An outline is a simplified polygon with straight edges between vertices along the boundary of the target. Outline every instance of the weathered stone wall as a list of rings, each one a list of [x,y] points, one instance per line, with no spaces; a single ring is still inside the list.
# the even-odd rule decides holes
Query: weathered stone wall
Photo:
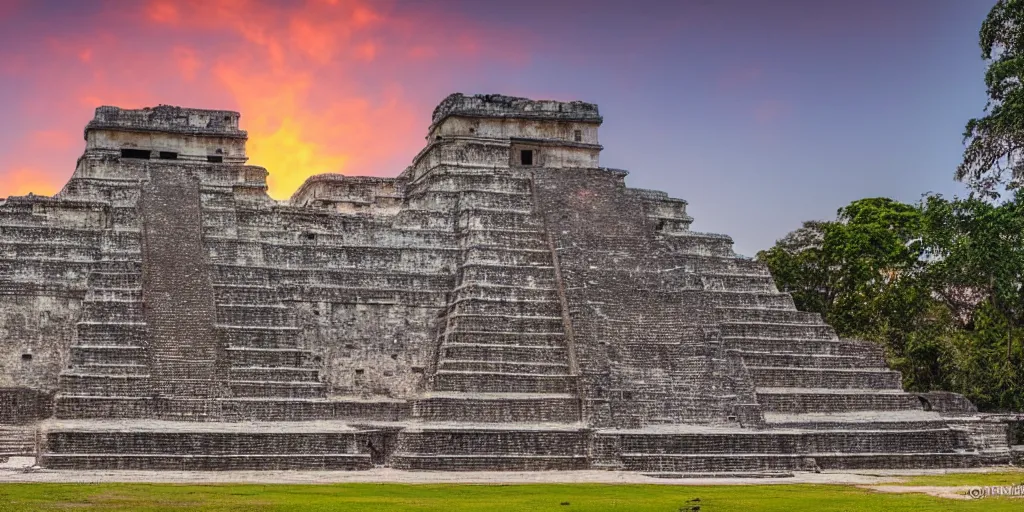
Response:
[[[4,305],[0,316],[0,340],[4,340],[4,350],[0,352],[0,386],[22,386],[42,390],[54,390],[57,386],[57,374],[68,365],[69,357],[69,342],[73,338],[81,307],[81,294],[51,295],[36,290],[33,295],[21,294],[0,295]]]
[[[51,416],[53,407],[53,394],[23,387],[16,388],[0,387],[0,425],[30,424]],[[4,436],[0,434],[0,441]]]

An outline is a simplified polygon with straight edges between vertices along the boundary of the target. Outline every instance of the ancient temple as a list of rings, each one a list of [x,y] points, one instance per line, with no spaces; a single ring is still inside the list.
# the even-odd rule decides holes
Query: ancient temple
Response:
[[[1010,458],[1004,427],[981,420],[970,402],[955,394],[903,392],[900,374],[887,368],[878,345],[840,338],[818,315],[798,311],[761,263],[735,255],[728,236],[691,231],[686,201],[626,185],[627,171],[600,167],[599,110],[594,104],[453,93],[435,109],[423,149],[396,178],[314,175],[286,202],[266,195],[267,170],[246,164],[246,137],[238,113],[162,106],[138,110],[100,107],[85,129],[86,148],[66,186],[53,197],[9,197],[0,205],[0,457],[30,453],[47,469],[362,469],[376,466],[436,470],[541,470],[599,468],[662,474],[781,474],[803,470],[964,467],[1005,463]]]

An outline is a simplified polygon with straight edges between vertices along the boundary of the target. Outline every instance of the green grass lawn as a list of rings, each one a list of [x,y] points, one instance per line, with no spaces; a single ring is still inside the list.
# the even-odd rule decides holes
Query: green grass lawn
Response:
[[[67,510],[98,511],[333,511],[337,510],[396,511],[414,510],[503,512],[508,511],[696,511],[705,512],[728,511],[914,511],[969,510],[988,511],[1024,511],[1024,501],[1010,498],[988,498],[972,501],[958,501],[917,494],[883,494],[851,486],[825,485],[690,486],[581,484],[577,485],[509,485],[505,486],[457,485],[344,484],[332,485],[178,485],[156,484],[0,484],[0,511]]]
[[[1013,470],[1009,471],[986,473],[966,473],[911,477],[906,477],[897,485],[928,486],[1003,486],[1024,484],[1024,470]]]

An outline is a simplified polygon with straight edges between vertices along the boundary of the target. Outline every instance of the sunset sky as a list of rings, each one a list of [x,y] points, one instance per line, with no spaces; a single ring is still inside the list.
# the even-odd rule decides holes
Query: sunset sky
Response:
[[[432,109],[449,92],[505,94],[599,103],[604,119],[602,165],[630,170],[631,186],[660,189],[689,201],[695,230],[730,233],[740,253],[752,255],[806,220],[833,217],[836,209],[857,198],[882,195],[912,202],[928,191],[962,195],[965,189],[951,179],[962,150],[960,138],[966,119],[980,114],[986,100],[977,31],[993,0],[812,0],[544,1],[199,0],[0,0],[0,196],[55,193],[70,175],[83,148],[82,129],[100,104],[134,108],[162,104],[240,110],[242,127],[248,130],[250,163],[269,168],[272,196],[286,199],[307,176],[319,173],[392,176],[403,170],[421,147]]]

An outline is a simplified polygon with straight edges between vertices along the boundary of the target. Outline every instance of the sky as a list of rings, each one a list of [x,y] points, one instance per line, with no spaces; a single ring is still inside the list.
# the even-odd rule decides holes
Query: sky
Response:
[[[250,163],[269,168],[270,195],[284,200],[310,175],[327,172],[393,177],[403,170],[423,145],[433,106],[451,92],[488,93],[597,103],[603,116],[601,165],[630,171],[628,186],[663,190],[688,202],[694,230],[730,234],[739,253],[752,256],[807,220],[834,218],[837,209],[858,198],[885,196],[912,203],[928,192],[962,196],[968,191],[951,177],[962,154],[961,136],[967,119],[981,115],[986,100],[977,32],[994,0],[677,0],[631,1],[492,0],[0,0],[0,196],[56,193],[67,180],[84,148],[82,130],[100,104],[132,108],[164,104],[240,111],[242,128],[248,130]]]

